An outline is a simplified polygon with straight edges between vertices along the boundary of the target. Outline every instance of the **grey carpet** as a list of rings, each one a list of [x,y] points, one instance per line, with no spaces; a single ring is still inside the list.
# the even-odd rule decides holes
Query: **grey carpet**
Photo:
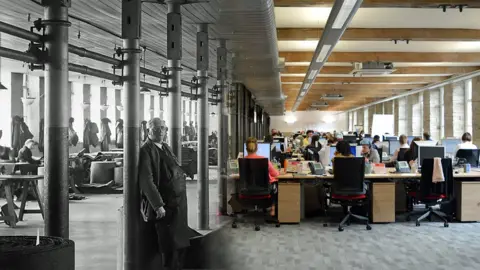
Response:
[[[373,224],[373,230],[367,232],[364,225],[353,224],[343,232],[339,232],[335,224],[324,229],[320,220],[312,220],[298,225],[283,225],[279,228],[269,225],[264,225],[259,232],[255,232],[251,224],[240,224],[236,230],[225,226],[218,244],[222,244],[221,253],[211,254],[218,259],[224,257],[224,264],[222,268],[234,270],[239,269],[271,269],[280,270],[287,269],[306,270],[310,269],[333,270],[372,269],[407,270],[420,269],[424,270],[461,269],[480,269],[480,257],[477,252],[480,248],[480,224],[472,223],[468,224],[452,223],[449,228],[444,228],[443,223],[435,222],[426,222],[417,228],[414,223]]]

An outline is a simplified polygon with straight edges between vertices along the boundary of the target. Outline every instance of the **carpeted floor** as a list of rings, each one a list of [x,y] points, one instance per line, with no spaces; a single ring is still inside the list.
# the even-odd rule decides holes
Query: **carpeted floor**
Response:
[[[217,250],[216,258],[224,258],[224,268],[233,270],[240,269],[270,269],[281,270],[285,269],[306,270],[312,269],[331,270],[352,270],[356,269],[383,270],[407,270],[420,269],[424,270],[461,269],[480,269],[480,257],[478,252],[480,248],[480,223],[451,223],[449,228],[444,228],[443,223],[435,222],[426,222],[417,228],[414,223],[374,224],[372,231],[366,231],[364,225],[353,224],[343,232],[339,232],[335,224],[325,228],[320,220],[312,220],[296,225],[282,225],[279,229],[272,225],[264,225],[259,232],[255,232],[251,224],[241,224],[236,230],[226,226],[222,231],[219,243],[223,243],[222,248]]]

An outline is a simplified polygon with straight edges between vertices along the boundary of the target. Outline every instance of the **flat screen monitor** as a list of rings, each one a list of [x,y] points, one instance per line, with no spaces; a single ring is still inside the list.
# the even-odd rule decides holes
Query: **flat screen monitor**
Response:
[[[388,153],[390,156],[394,156],[392,155],[394,154],[396,150],[400,148],[400,142],[397,140],[392,140],[388,141],[389,143],[388,149],[389,149]]]
[[[434,158],[438,157],[440,158],[444,158],[445,156],[445,147],[443,146],[419,146],[418,149],[418,159],[419,165],[421,168],[424,159]]]
[[[445,152],[448,154],[455,154],[455,151],[458,144],[462,143],[461,139],[444,139],[442,140],[441,140],[440,144],[445,147]]]
[[[419,137],[422,138],[422,136],[407,136],[408,144],[410,144],[413,140],[415,137]]]
[[[383,137],[383,141],[385,141],[398,140],[398,137],[396,136],[384,135]]]
[[[272,144],[273,148],[272,151],[280,152],[284,152],[284,143],[279,142],[275,142]]]
[[[419,147],[432,146],[436,146],[436,142],[432,141],[415,141],[414,150],[414,151],[417,157],[418,155],[418,153]]]
[[[343,137],[343,141],[345,141],[349,143],[356,143],[357,137],[354,135],[344,135]]]
[[[268,143],[258,143],[257,155],[265,157],[269,159],[270,161],[271,155],[271,145]],[[245,158],[248,154],[246,148],[246,143],[244,143],[244,156]]]
[[[330,154],[329,156],[330,164],[331,166],[331,161],[333,158],[336,151],[336,146],[332,146],[334,145],[330,146]],[[361,146],[351,145],[350,148],[351,152],[353,156],[357,156],[357,148],[358,146],[361,150]]]

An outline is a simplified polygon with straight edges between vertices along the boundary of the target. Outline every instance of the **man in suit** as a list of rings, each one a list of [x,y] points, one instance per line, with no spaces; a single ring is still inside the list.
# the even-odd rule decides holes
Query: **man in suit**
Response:
[[[164,138],[167,132],[167,128],[165,122],[159,118],[154,118],[148,123],[149,129],[148,138],[142,146],[140,150],[139,171],[139,183],[142,194],[141,208],[144,221],[155,225],[158,240],[159,252],[163,253],[165,259],[164,263],[167,269],[174,270],[182,269],[186,249],[190,244],[190,239],[193,235],[192,231],[188,226],[188,221],[186,187],[185,175],[178,161],[168,145],[164,143]]]

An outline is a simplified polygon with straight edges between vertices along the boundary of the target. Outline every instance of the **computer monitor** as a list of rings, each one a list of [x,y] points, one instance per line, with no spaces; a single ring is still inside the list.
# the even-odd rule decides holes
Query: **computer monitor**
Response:
[[[349,143],[356,143],[357,137],[354,135],[344,135],[343,137],[343,141],[345,141]]]
[[[461,139],[444,139],[440,141],[440,144],[445,147],[445,151],[447,155],[448,154],[454,155],[458,144],[462,143]]]
[[[272,151],[280,152],[284,152],[284,143],[279,142],[275,142],[272,144],[273,148]]]
[[[414,153],[415,153],[417,157],[418,155],[418,151],[419,147],[424,146],[422,147],[429,146],[436,146],[436,142],[432,141],[415,141],[414,148]]]
[[[330,151],[329,160],[331,161],[334,157],[334,155],[336,151],[336,146],[332,145],[331,147],[330,145]],[[353,156],[357,156],[357,147],[360,147],[360,148],[361,149],[361,147],[362,146],[352,145],[350,147],[351,152]],[[361,152],[361,150],[360,149],[360,152]]]
[[[418,149],[418,157],[419,167],[421,167],[424,159],[434,158],[438,157],[440,158],[444,158],[445,156],[445,147],[443,146],[419,146]]]
[[[383,135],[383,141],[385,141],[398,140],[398,137],[396,136],[387,135]]]
[[[393,156],[393,154],[394,154],[396,150],[400,148],[400,141],[396,140],[391,140],[387,142],[389,143],[388,150],[388,154],[389,156]]]
[[[269,159],[270,161],[271,155],[271,145],[268,143],[258,143],[257,155],[265,157]],[[244,156],[245,158],[248,154],[246,148],[246,143],[244,143]]]
[[[407,140],[409,145],[413,140],[415,137],[419,137],[422,138],[422,136],[407,136]]]

